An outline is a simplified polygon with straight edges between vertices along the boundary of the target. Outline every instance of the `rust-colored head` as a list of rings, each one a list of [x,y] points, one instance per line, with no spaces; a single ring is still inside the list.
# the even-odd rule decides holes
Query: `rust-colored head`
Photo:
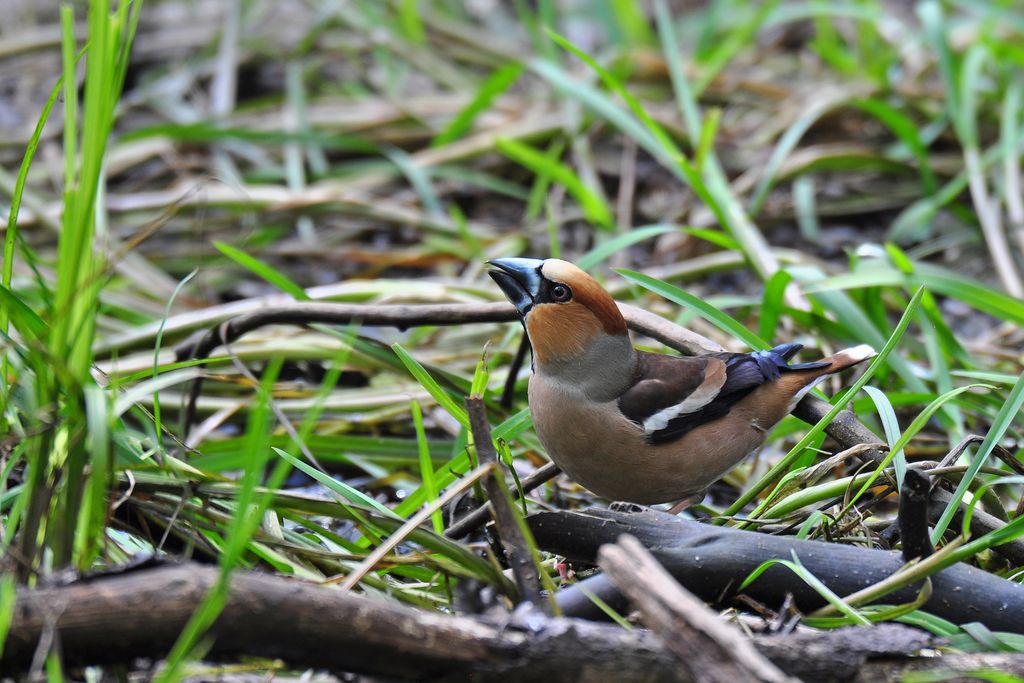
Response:
[[[593,344],[609,337],[628,339],[626,324],[613,299],[595,279],[574,264],[558,259],[535,259],[512,258],[489,261],[497,269],[489,273],[520,312],[538,362],[542,364],[570,362],[585,355]]]

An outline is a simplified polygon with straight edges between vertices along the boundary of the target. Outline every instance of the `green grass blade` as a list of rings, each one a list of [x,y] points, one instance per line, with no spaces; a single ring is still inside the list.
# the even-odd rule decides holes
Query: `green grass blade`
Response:
[[[422,410],[418,402],[412,401],[411,406],[414,428],[416,432],[419,455],[419,460],[422,483],[427,503],[432,503],[437,499],[438,493],[434,476],[434,468],[430,453],[429,445],[424,428]],[[444,532],[444,524],[442,512],[438,509],[433,512],[431,516],[432,524],[435,532],[441,536]]]
[[[437,382],[421,364],[414,358],[399,344],[395,342],[391,347],[402,363],[424,389],[428,391],[435,401],[465,428],[469,428],[468,416],[465,411]]]
[[[310,300],[304,289],[294,282],[284,274],[265,263],[228,244],[221,242],[214,242],[214,247],[236,263],[299,301],[306,301]]]
[[[38,119],[23,156],[11,198],[4,241],[4,252],[2,278],[2,285],[5,289],[10,290],[13,273],[14,253],[19,235],[18,226],[18,218],[30,167],[37,149],[46,123],[53,107],[62,92],[64,80],[62,75],[53,87]],[[0,307],[0,332],[6,334],[8,330],[8,312],[6,307]]]
[[[730,33],[724,38],[716,41],[711,51],[702,61],[700,76],[694,84],[693,89],[695,94],[698,98],[710,84],[737,54],[750,45],[758,29],[764,24],[770,13],[779,4],[779,0],[769,0],[756,5],[754,12],[747,21],[735,24]]]
[[[638,227],[601,243],[593,248],[581,257],[575,260],[576,265],[584,270],[589,270],[603,262],[612,255],[630,246],[678,229],[675,225],[658,224],[648,226]]]
[[[893,460],[899,490],[901,490],[907,467],[906,458],[902,450],[896,451],[895,447],[901,436],[898,420],[892,405],[884,393],[876,387],[865,386],[864,390],[874,403],[878,412],[891,453],[895,452]]]
[[[374,510],[386,517],[397,517],[391,510],[374,499],[355,488],[324,473],[309,465],[279,448],[272,447],[273,451],[286,461],[330,490],[351,502]]]
[[[450,143],[464,136],[471,128],[477,117],[489,107],[495,99],[510,88],[518,79],[524,68],[521,63],[511,63],[496,70],[483,82],[471,101],[457,114],[443,131],[437,135],[430,145],[436,147]]]
[[[937,183],[926,145],[922,139],[917,125],[910,117],[886,102],[877,98],[853,99],[849,104],[860,109],[875,118],[892,131],[909,150],[917,161],[921,178],[924,195],[930,195],[935,193],[937,189]]]
[[[786,289],[793,276],[786,270],[779,270],[769,278],[765,286],[760,311],[758,332],[761,340],[770,340],[774,337],[775,331],[784,309],[784,298]]]
[[[804,581],[832,606],[842,613],[853,622],[862,625],[870,625],[869,621],[857,610],[846,603],[822,582],[802,565],[794,551],[792,561],[777,559],[765,561],[750,573],[739,587],[740,591],[754,582],[768,569],[777,565],[787,568]]]
[[[657,143],[659,147],[667,152],[673,159],[683,159],[684,155],[664,129],[652,118],[640,103],[611,72],[600,65],[589,55],[570,41],[557,33],[549,29],[548,34],[559,46],[568,51],[582,61],[595,72],[606,86],[624,100],[630,110],[639,120]]]
[[[154,343],[153,364],[151,379],[155,382],[159,374],[160,365],[159,358],[162,347],[163,337],[167,320],[170,316],[173,305],[183,287],[198,273],[198,269],[194,269],[178,282],[166,304],[164,310]],[[153,409],[154,432],[158,435],[162,433],[162,421],[161,406],[158,392],[153,393]],[[157,448],[163,453],[163,443],[157,436]]]
[[[204,650],[204,638],[228,601],[231,573],[239,562],[271,499],[269,495],[257,496],[257,487],[263,475],[269,454],[265,444],[270,431],[270,393],[283,361],[279,357],[270,364],[262,377],[258,393],[258,403],[250,413],[246,430],[247,450],[250,457],[238,487],[235,512],[230,521],[221,546],[219,578],[194,611],[166,658],[166,666],[155,679],[161,683],[181,680],[183,666],[188,659],[201,655]],[[268,483],[268,488],[273,490],[279,487],[288,470],[276,465]]]
[[[49,337],[49,327],[44,320],[15,294],[5,286],[0,286],[0,301],[3,305],[4,316],[5,320],[12,321],[19,332],[26,340],[32,343],[41,343]],[[6,335],[7,329],[2,331]]]
[[[16,589],[15,578],[12,573],[7,573],[0,578],[0,656],[2,656],[7,636],[13,620],[16,598]]]
[[[894,458],[903,455],[903,450],[912,438],[920,432],[939,409],[949,401],[961,394],[979,387],[986,387],[986,385],[968,385],[948,392],[939,396],[934,400],[922,411],[915,418],[894,444],[891,450],[878,465],[872,474],[851,499],[851,505],[859,499],[872,485]]]
[[[770,345],[733,318],[721,312],[703,300],[688,293],[677,287],[642,273],[622,269],[616,271],[622,276],[663,297],[678,304],[695,311],[707,320],[727,333],[736,337],[755,350],[768,349]]]
[[[658,34],[667,65],[677,105],[682,114],[686,130],[692,146],[699,139],[702,128],[701,118],[698,104],[686,76],[685,66],[682,60],[682,50],[678,43],[671,15],[665,0],[656,0],[655,11]]]
[[[956,513],[967,490],[983,464],[1014,421],[1018,418],[1024,402],[1024,375],[1021,376],[1014,385],[995,418],[968,470],[959,483],[947,507],[934,527],[931,538],[933,543],[937,543],[942,537]]]
[[[562,184],[579,203],[586,217],[601,228],[610,229],[614,222],[613,213],[605,200],[600,193],[588,187],[570,167],[523,143],[511,139],[501,138],[496,141],[496,148],[509,158],[527,168],[537,175]]]
[[[780,138],[762,171],[761,177],[749,203],[748,211],[751,216],[757,215],[775,182],[784,161],[811,127],[824,116],[847,103],[852,95],[846,91],[827,97],[820,97],[814,100],[784,133]]]
[[[381,154],[388,158],[404,175],[418,195],[422,204],[428,215],[435,219],[446,220],[447,216],[440,199],[431,182],[429,169],[415,163],[411,156],[401,148],[388,145],[382,145],[379,150]]]

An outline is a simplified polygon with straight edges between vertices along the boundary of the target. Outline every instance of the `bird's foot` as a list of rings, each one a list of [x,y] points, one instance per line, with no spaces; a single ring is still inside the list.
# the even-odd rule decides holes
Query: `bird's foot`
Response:
[[[640,513],[652,510],[652,508],[642,505],[625,501],[617,501],[610,503],[609,510],[613,512],[632,514]]]

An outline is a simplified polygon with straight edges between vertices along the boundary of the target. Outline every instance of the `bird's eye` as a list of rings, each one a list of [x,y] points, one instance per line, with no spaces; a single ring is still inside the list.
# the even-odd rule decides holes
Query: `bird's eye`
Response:
[[[571,297],[571,291],[567,286],[560,284],[555,284],[551,289],[551,297],[554,302],[567,302]]]

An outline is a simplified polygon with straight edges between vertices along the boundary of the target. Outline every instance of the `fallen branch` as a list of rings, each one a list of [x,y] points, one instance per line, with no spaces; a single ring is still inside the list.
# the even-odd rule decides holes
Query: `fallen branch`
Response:
[[[232,575],[228,600],[209,633],[213,640],[205,658],[229,662],[246,656],[279,659],[298,669],[317,668],[404,680],[459,681],[473,679],[511,682],[545,680],[574,681],[693,681],[660,638],[649,632],[575,619],[541,617],[535,628],[524,630],[511,625],[420,610],[382,599],[373,599],[297,580],[251,572],[237,572]],[[66,666],[129,664],[139,658],[159,659],[166,655],[197,606],[219,577],[218,568],[184,563],[100,576],[64,586],[19,590],[0,664],[0,676],[15,676],[28,671],[40,642],[58,644]],[[957,656],[908,661],[904,656],[935,644],[933,638],[913,628],[884,623],[872,629],[853,628],[752,638],[757,649],[790,675],[821,682],[852,680],[861,668],[892,673],[902,667],[961,670]],[[1024,656],[999,655],[1006,670],[1024,671]]]
[[[915,661],[923,661],[933,668],[941,668],[944,660],[956,661],[956,655],[939,658],[914,659],[909,656],[925,648],[934,648],[940,644],[934,636],[918,629],[889,622],[877,624],[870,628],[854,626],[822,631],[799,627],[795,632],[770,636],[755,636],[754,641],[759,651],[783,671],[804,681],[818,683],[850,681],[856,679],[860,681],[877,681],[874,677],[865,672],[875,671],[876,665],[887,664],[892,672],[904,667],[912,668]]]
[[[886,578],[904,565],[900,553],[765,534],[703,524],[643,508],[636,512],[594,509],[581,513],[544,511],[528,518],[539,548],[591,564],[596,561],[599,548],[626,533],[637,537],[676,580],[703,599],[718,604],[727,604],[742,581],[761,564],[772,559],[790,560],[794,551],[804,566],[834,592],[843,597]],[[959,624],[978,621],[992,629],[1024,634],[1024,586],[960,562],[932,576],[933,595],[921,609]],[[790,592],[799,608],[807,613],[826,604],[822,597],[787,568],[772,566],[742,592],[765,604],[778,606]],[[557,595],[563,614],[602,619],[602,614],[581,588],[570,587]],[[580,585],[617,609],[622,609],[626,602],[607,576],[597,574]],[[885,597],[886,604],[907,604],[917,598],[917,588],[911,585]]]
[[[860,680],[875,683],[902,683],[909,680],[934,681],[1014,681],[1024,677],[1024,656],[1017,654],[985,653],[983,654],[961,654],[932,659],[918,659],[899,661],[887,661],[867,662],[860,671]],[[916,672],[921,678],[911,678]]]
[[[650,633],[562,618],[544,619],[542,631],[533,633],[481,620],[418,610],[381,599],[372,599],[295,580],[248,572],[236,572],[232,577],[229,598],[210,632],[214,643],[206,656],[219,661],[249,656],[282,660],[298,668],[317,668],[410,680],[457,681],[476,676],[483,680],[534,681],[544,678],[572,681],[599,680],[686,681],[670,652]],[[66,586],[19,591],[0,666],[2,676],[27,671],[41,638],[59,641],[65,664],[75,666],[131,662],[140,657],[159,659],[167,654],[196,607],[218,579],[218,569],[189,563],[99,578]]]
[[[237,571],[232,577],[228,600],[209,634],[214,637],[206,658],[229,662],[245,656],[280,659],[296,669],[317,668],[404,680],[461,681],[470,678],[511,682],[544,680],[577,681],[612,680],[685,682],[692,680],[661,639],[652,633],[574,619],[542,617],[537,628],[524,631],[511,625],[430,612],[282,577]],[[28,670],[41,640],[59,646],[66,666],[129,664],[140,657],[157,660],[166,655],[194,610],[219,577],[218,568],[184,563],[104,575],[64,586],[18,590],[10,629],[0,661],[0,675],[16,676]],[[1024,672],[1024,655],[999,653],[908,658],[913,652],[938,645],[934,638],[916,629],[895,624],[881,624],[869,629],[850,627],[827,632],[801,631],[783,636],[753,636],[754,647],[788,675],[824,683],[858,680],[899,681],[905,671],[962,672],[992,669],[1019,675]]]
[[[615,585],[638,611],[644,624],[657,634],[676,655],[680,664],[694,679],[711,683],[780,683],[791,680],[754,648],[738,629],[730,625],[706,607],[703,602],[681,587],[634,536],[622,535],[616,543],[602,546],[598,554],[599,564]]]

